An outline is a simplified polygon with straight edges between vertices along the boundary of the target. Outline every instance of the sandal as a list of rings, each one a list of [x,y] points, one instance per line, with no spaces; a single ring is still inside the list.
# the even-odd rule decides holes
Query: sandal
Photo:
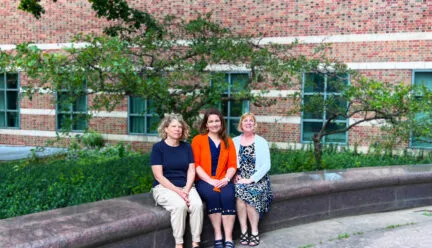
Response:
[[[245,233],[241,233],[240,238],[240,244],[243,245],[248,245],[249,243],[249,238],[247,230]]]
[[[259,245],[260,241],[259,235],[257,234],[255,235],[251,234],[249,240],[249,244],[247,245],[251,246],[255,246]]]
[[[231,241],[226,241],[225,243],[225,247],[223,248],[235,248],[235,246],[233,242]]]
[[[214,243],[214,248],[224,248],[223,240],[221,239],[219,240],[215,240]]]

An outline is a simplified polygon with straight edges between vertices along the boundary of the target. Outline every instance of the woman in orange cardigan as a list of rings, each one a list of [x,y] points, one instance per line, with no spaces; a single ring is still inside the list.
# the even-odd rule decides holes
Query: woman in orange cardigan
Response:
[[[232,237],[232,233],[236,215],[236,208],[235,191],[234,186],[231,180],[235,175],[237,167],[237,161],[235,147],[233,142],[226,132],[226,125],[223,117],[219,110],[215,109],[210,109],[205,112],[203,120],[200,126],[200,134],[194,137],[192,141],[192,147],[194,155],[196,169],[196,173],[199,178],[196,182],[195,186],[203,201],[206,201],[207,212],[213,226],[215,238],[214,245],[215,248],[231,248],[235,246]],[[223,226],[225,241],[223,240],[222,227]]]

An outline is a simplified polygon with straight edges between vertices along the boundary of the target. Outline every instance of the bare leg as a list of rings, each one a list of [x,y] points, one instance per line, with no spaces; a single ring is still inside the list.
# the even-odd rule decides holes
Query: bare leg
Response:
[[[232,234],[235,220],[236,216],[234,215],[222,215],[222,222],[224,229],[225,237],[225,241],[233,241]]]
[[[238,198],[237,198],[236,202],[237,214],[239,221],[241,229],[241,233],[246,233],[248,228],[247,223],[247,218],[246,203],[242,200]]]
[[[183,248],[183,244],[176,244],[175,248]]]
[[[258,235],[259,233],[258,228],[259,218],[259,214],[253,206],[247,205],[247,213],[249,221],[251,225],[251,234],[254,235]]]
[[[213,227],[215,238],[215,240],[220,240],[223,238],[222,234],[221,225],[222,221],[222,217],[221,213],[214,213],[208,215]]]

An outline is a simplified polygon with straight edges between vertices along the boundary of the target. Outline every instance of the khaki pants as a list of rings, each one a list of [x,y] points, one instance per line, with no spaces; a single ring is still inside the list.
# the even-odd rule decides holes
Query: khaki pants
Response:
[[[173,231],[173,235],[175,239],[176,244],[183,244],[183,238],[185,230],[186,216],[189,211],[190,217],[190,226],[192,237],[192,242],[200,242],[200,238],[202,230],[203,222],[203,205],[198,193],[194,187],[190,190],[189,195],[190,205],[188,209],[186,203],[178,194],[171,190],[166,188],[159,184],[152,189],[153,196],[157,204],[161,206],[171,213],[171,224]]]

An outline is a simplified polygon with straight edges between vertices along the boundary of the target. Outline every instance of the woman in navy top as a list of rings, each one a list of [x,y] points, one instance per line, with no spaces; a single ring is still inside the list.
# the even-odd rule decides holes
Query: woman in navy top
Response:
[[[182,248],[186,222],[187,213],[190,213],[190,226],[192,237],[192,247],[199,247],[203,221],[203,207],[202,202],[193,184],[195,177],[195,166],[191,145],[183,141],[189,136],[189,127],[180,115],[176,114],[169,114],[162,120],[158,130],[162,140],[154,145],[152,151],[150,159],[153,174],[155,179],[153,185],[153,196],[157,204],[165,208],[171,215],[171,224],[176,245],[176,248]]]

